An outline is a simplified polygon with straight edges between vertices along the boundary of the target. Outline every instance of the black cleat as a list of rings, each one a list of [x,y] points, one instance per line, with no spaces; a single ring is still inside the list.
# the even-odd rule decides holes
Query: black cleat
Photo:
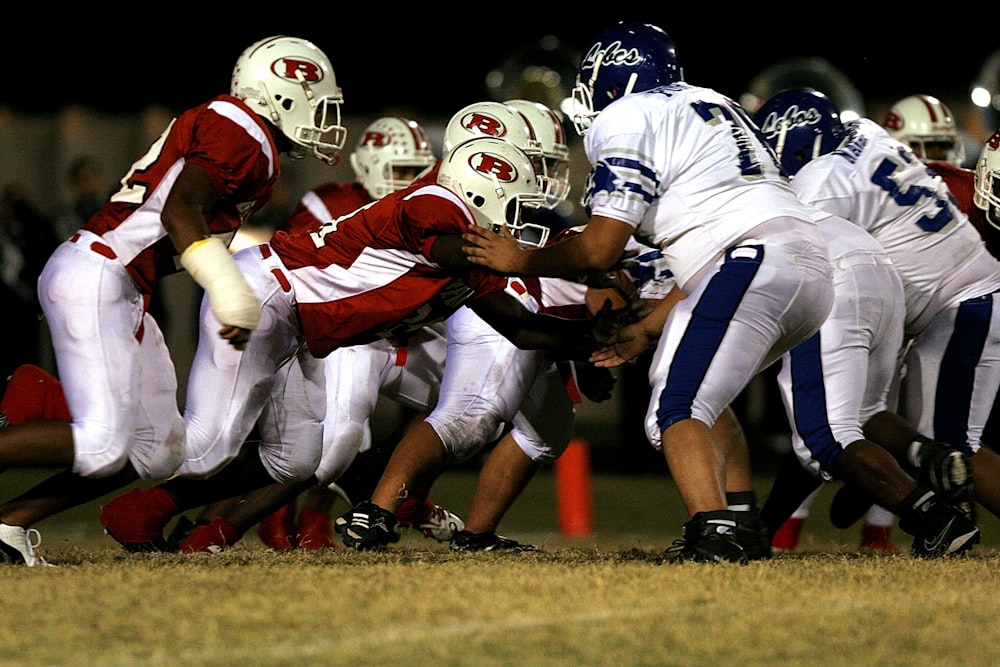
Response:
[[[475,533],[465,530],[457,531],[451,541],[450,550],[467,552],[476,551],[483,551],[490,552],[497,551],[520,552],[532,552],[540,550],[535,545],[522,543],[512,539],[499,535],[494,532],[482,533]]]
[[[736,540],[736,522],[735,512],[728,510],[717,510],[696,513],[682,526],[682,538],[674,541],[673,545],[664,554],[675,562],[693,562],[716,563],[730,562],[746,565],[749,561],[743,548]]]
[[[392,543],[399,541],[400,535],[396,519],[393,513],[369,501],[363,501],[343,515],[335,520],[334,527],[337,533],[341,535],[345,546],[359,551],[381,549]]]

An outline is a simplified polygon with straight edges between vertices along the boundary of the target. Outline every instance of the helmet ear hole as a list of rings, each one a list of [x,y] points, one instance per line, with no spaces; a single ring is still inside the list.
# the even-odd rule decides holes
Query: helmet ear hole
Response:
[[[545,195],[540,191],[537,178],[528,155],[514,144],[504,140],[491,137],[476,137],[467,140],[448,150],[443,158],[437,176],[437,182],[455,194],[476,226],[487,229],[498,230],[505,224],[511,229],[511,233],[523,244],[544,245],[550,230],[543,225],[521,219],[519,213],[524,207],[537,208],[545,203]],[[536,230],[530,239],[522,240],[521,232],[529,226]]]
[[[292,150],[293,157],[311,155],[330,165],[336,164],[348,131],[340,122],[340,107],[344,99],[327,56],[308,40],[287,36],[275,36],[259,40],[243,51],[234,67],[230,90],[231,95],[240,99],[254,101],[250,108],[266,120],[273,123],[296,148]]]

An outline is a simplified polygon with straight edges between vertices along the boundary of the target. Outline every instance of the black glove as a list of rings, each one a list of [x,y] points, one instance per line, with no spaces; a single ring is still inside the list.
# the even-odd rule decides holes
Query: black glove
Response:
[[[598,367],[590,362],[574,362],[576,382],[579,390],[588,400],[598,403],[608,400],[612,397],[612,391],[617,379],[609,368]]]
[[[580,275],[575,282],[581,283],[589,287],[599,289],[621,289],[619,282],[619,275],[618,271],[598,270],[586,272]]]
[[[613,311],[611,300],[607,299],[594,318],[594,325],[590,337],[599,344],[604,345],[608,344],[622,328],[638,322],[651,312],[645,300],[637,299],[630,301],[627,306]]]

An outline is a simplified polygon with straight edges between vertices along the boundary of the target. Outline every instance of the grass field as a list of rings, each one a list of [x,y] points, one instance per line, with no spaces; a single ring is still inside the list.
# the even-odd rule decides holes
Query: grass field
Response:
[[[833,487],[819,497],[799,551],[747,566],[663,563],[662,552],[678,535],[684,516],[669,476],[597,475],[592,479],[594,535],[570,540],[560,534],[553,474],[545,472],[535,479],[505,519],[500,532],[543,547],[538,554],[457,554],[411,531],[387,553],[325,552],[269,552],[252,533],[234,548],[220,555],[128,554],[101,532],[96,519],[98,502],[43,521],[41,551],[57,568],[0,567],[3,631],[0,637],[0,665],[25,665],[709,665],[1000,665],[1000,645],[996,642],[1000,556],[1000,526],[993,516],[982,516],[983,542],[968,557],[928,561],[904,555],[857,554],[858,529],[834,530],[825,517]],[[460,513],[466,510],[475,478],[473,471],[448,472],[435,487],[434,500]],[[5,491],[42,479],[26,472],[3,475]],[[907,536],[896,530],[897,544],[908,546]]]

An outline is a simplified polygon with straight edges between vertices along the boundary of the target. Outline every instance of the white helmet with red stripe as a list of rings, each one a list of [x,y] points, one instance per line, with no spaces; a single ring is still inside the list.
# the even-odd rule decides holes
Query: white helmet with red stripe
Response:
[[[528,222],[521,218],[525,208],[536,209],[545,204],[545,197],[538,189],[536,177],[532,163],[526,154],[514,144],[497,138],[484,136],[467,140],[452,147],[442,159],[437,178],[438,183],[458,195],[472,213],[477,225],[499,233],[504,225],[523,245],[542,247],[547,242],[550,230],[547,226]]]
[[[1000,130],[996,130],[985,143],[975,169],[973,202],[975,206],[982,211],[987,223],[1000,229]]]
[[[518,110],[528,119],[541,146],[543,158],[540,165],[536,165],[541,190],[546,195],[548,208],[554,208],[567,199],[571,188],[569,180],[569,150],[566,140],[566,134],[559,116],[550,108],[544,104],[522,99],[507,100],[506,104]]]
[[[436,162],[436,158],[431,149],[422,127],[413,120],[391,116],[377,119],[366,128],[349,159],[358,182],[362,184],[372,198],[377,200],[410,184],[416,176]]]
[[[246,49],[239,57],[233,71],[230,91],[233,96],[241,99],[256,113],[271,122],[293,143],[292,156],[298,158],[310,154],[329,164],[336,164],[348,132],[341,122],[342,91],[337,85],[332,65],[325,53],[308,40],[287,36],[275,36],[258,41]]]
[[[448,122],[445,128],[443,145],[445,152],[471,138],[485,136],[501,139],[512,143],[530,156],[542,156],[542,147],[529,120],[518,110],[504,103],[492,101],[485,101],[467,105],[454,114]]]
[[[945,161],[957,166],[962,166],[965,156],[964,145],[952,113],[944,103],[936,97],[920,94],[906,97],[896,102],[889,111],[883,124],[891,136],[899,141],[908,145],[922,161]]]

